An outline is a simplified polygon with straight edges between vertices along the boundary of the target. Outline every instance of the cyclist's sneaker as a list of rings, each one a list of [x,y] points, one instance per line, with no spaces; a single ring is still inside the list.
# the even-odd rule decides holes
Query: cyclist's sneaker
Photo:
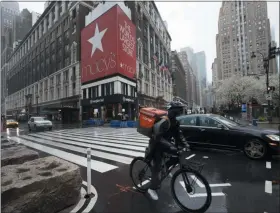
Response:
[[[173,176],[171,172],[169,174],[170,179],[171,178],[173,177]]]
[[[153,200],[158,200],[158,196],[156,191],[151,189],[148,189],[148,193]]]

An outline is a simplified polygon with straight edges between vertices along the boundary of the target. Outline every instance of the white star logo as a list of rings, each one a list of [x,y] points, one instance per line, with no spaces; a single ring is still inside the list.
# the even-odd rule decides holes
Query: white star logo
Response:
[[[98,24],[96,24],[95,32],[94,36],[89,39],[88,42],[90,42],[92,44],[92,48],[91,57],[92,57],[94,53],[97,48],[103,52],[103,50],[102,41],[101,41],[104,35],[108,28],[105,29],[101,32],[99,32]]]

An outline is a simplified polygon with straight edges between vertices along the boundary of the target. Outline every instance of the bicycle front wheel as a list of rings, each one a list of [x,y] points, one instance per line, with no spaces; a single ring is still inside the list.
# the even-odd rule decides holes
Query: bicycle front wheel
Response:
[[[130,171],[129,169],[130,176],[132,180],[134,187],[140,192],[145,193],[149,188],[151,184],[151,166],[148,160],[147,162],[143,157],[137,157],[135,158],[134,158],[130,165]]]
[[[172,178],[171,183],[171,192],[173,197],[175,201],[183,211],[190,212],[204,212],[208,209],[211,204],[212,200],[211,189],[206,179],[198,172],[194,170],[190,169],[180,169],[175,172]]]

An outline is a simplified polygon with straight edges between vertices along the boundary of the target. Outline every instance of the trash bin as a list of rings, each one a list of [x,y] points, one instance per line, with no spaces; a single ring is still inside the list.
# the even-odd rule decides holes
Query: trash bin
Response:
[[[269,122],[272,122],[272,117],[270,116],[268,116],[267,119]]]
[[[258,126],[257,121],[259,120],[257,119],[253,119],[252,122],[253,127],[254,126]]]

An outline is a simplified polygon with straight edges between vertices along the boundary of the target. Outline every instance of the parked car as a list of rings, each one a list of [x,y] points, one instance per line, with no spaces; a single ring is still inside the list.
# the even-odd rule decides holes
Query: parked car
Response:
[[[52,122],[43,117],[31,117],[29,121],[28,120],[28,125],[29,131],[34,130],[43,129],[47,129],[52,130]]]
[[[15,120],[13,119],[10,119],[6,120],[6,128],[18,128],[19,127],[19,123]]]
[[[275,154],[279,154],[280,150],[279,131],[273,130],[262,129],[254,126],[244,125],[235,122],[224,117],[219,115],[209,114],[193,114],[191,115],[184,115],[177,118],[180,123],[180,127],[186,139],[189,143],[191,147],[194,146],[209,148],[222,149],[235,149],[244,151],[246,156],[252,159],[262,159],[269,155]]]

